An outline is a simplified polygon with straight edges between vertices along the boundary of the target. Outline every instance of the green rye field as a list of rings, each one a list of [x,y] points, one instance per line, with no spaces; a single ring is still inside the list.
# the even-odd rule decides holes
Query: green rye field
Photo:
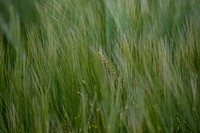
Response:
[[[200,0],[40,0],[0,0],[0,133],[200,133]]]

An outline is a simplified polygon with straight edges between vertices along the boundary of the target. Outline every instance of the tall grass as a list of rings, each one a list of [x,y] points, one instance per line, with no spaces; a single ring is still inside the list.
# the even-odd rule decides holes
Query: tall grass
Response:
[[[38,22],[34,24],[23,20],[23,13],[19,14],[16,7],[10,9],[5,12],[9,15],[9,20],[0,16],[0,113],[0,132],[4,133],[31,132],[97,132],[101,133],[130,132],[143,133],[150,132],[191,132],[196,133],[200,132],[199,126],[200,120],[200,41],[199,37],[200,35],[200,17],[199,13],[200,9],[200,4],[198,0],[153,0],[67,0],[45,0],[41,6],[36,5],[38,12]]]

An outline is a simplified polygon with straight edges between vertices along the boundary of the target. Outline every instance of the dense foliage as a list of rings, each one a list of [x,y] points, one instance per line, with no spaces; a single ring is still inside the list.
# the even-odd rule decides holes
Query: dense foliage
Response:
[[[200,132],[199,124],[200,120],[200,16],[200,0],[47,0],[43,1],[27,0],[0,0],[0,124],[0,132],[5,133],[18,133],[29,132],[33,133],[58,132],[100,132],[98,133],[134,132],[138,133],[145,132],[191,132],[196,133]]]

